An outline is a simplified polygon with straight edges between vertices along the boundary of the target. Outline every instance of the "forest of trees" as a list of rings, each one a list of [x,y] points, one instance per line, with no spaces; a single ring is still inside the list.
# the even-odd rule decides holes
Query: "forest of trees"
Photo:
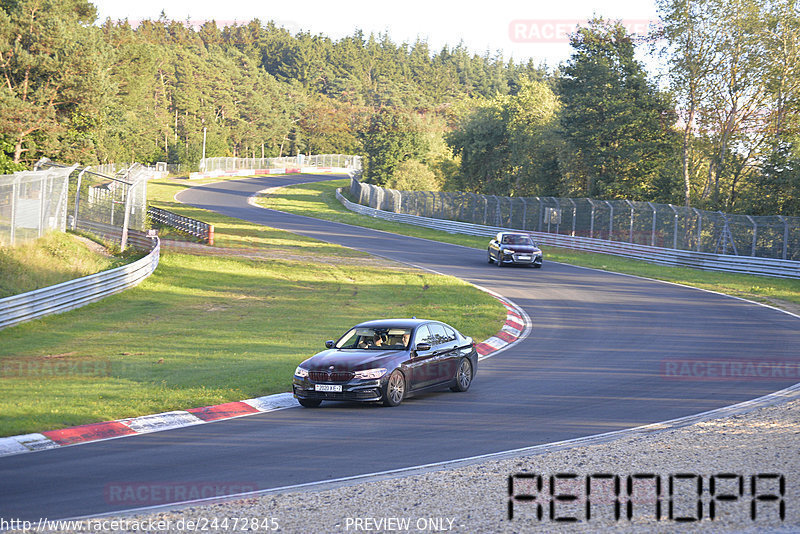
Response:
[[[637,41],[617,22],[595,18],[572,36],[573,57],[555,68],[503,58],[501,54],[474,54],[461,43],[432,51],[425,40],[396,44],[386,35],[366,35],[359,31],[338,40],[305,32],[293,33],[272,23],[254,20],[245,25],[220,28],[211,20],[198,29],[163,16],[132,27],[127,21],[98,21],[95,7],[88,0],[0,0],[0,174],[29,167],[41,157],[85,164],[165,161],[195,168],[202,153],[203,129],[207,130],[207,156],[264,157],[302,153],[347,153],[365,155],[367,181],[403,189],[446,189],[505,195],[584,196],[665,202],[744,213],[800,215],[800,76],[797,71],[800,21],[796,0],[657,0],[662,23],[648,39]],[[661,77],[648,73],[633,55],[644,49],[667,67]]]

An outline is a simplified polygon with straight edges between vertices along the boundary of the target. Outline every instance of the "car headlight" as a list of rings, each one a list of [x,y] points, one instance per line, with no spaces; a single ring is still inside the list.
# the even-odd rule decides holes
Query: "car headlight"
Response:
[[[514,254],[515,252],[514,250],[508,249],[504,249],[503,252],[505,254]]]
[[[378,379],[385,375],[388,369],[382,368],[377,368],[373,369],[359,371],[355,371],[354,378],[359,379]]]
[[[295,371],[295,376],[302,378],[304,378],[308,377],[309,372],[305,369],[298,366]]]

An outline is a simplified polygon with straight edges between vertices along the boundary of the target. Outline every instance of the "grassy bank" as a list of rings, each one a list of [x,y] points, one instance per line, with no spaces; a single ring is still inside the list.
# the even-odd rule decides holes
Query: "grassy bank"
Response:
[[[426,273],[379,261],[357,252],[174,203],[173,194],[190,184],[185,180],[160,180],[147,185],[153,204],[215,224],[218,244],[225,246],[226,255],[177,253],[165,248],[158,270],[138,287],[77,310],[0,331],[0,436],[61,428],[93,422],[220,403],[289,390],[292,372],[299,362],[323,348],[323,341],[337,337],[353,324],[367,319],[414,315],[444,320],[480,340],[498,331],[506,312],[495,299],[456,279]],[[314,257],[314,262],[294,260],[290,257]]]
[[[111,255],[102,245],[77,235],[60,232],[52,232],[35,240],[12,247],[0,247],[0,298],[35,290],[116,267],[130,261],[130,256]]]
[[[659,266],[645,262],[601,254],[587,253],[552,247],[543,247],[546,261],[554,261],[668,281],[733,295],[777,306],[800,314],[800,281],[777,278],[704,271],[687,268]],[[310,184],[296,185],[275,191],[270,194],[259,198],[257,202],[262,206],[350,224],[374,228],[410,236],[419,237],[481,249],[486,249],[488,238],[460,235],[376,219],[350,212],[335,198],[335,188],[349,185],[349,179]]]

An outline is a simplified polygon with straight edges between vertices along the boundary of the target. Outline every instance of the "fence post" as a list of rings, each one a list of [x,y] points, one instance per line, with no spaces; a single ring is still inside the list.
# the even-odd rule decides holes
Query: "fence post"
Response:
[[[655,207],[652,202],[648,202],[648,205],[651,207],[653,220],[652,221],[651,246],[655,246],[656,227],[656,223],[657,211]]]
[[[696,252],[700,252],[701,241],[702,235],[702,215],[698,209],[692,208],[695,212],[698,218],[697,242],[696,247]]]
[[[557,197],[552,197],[556,204],[556,208],[558,217],[556,223],[556,232],[557,236],[560,232],[561,212],[561,210],[560,202]]]
[[[577,208],[576,204],[573,199],[569,198],[567,198],[571,203],[573,207],[572,228],[571,236],[575,238],[576,232],[576,218]]]
[[[610,211],[609,219],[610,217],[609,226],[609,236],[608,240],[611,241],[613,237],[613,222],[614,210],[613,205],[609,202],[611,201],[606,200],[605,202],[608,206]]]
[[[86,167],[79,172],[77,179],[75,201],[74,214],[72,228],[73,231],[76,230],[77,226],[79,210],[79,204],[81,195],[80,190],[81,185],[83,176],[86,171]]]
[[[668,204],[671,209],[673,210],[674,214],[674,220],[673,243],[673,249],[677,249],[678,222],[679,215],[677,209],[672,204]]]
[[[629,234],[629,242],[633,244],[633,237],[634,221],[635,209],[631,201],[626,199],[625,202],[629,204],[630,210]]]
[[[39,181],[40,187],[39,218],[38,216],[39,221],[38,236],[42,237],[44,228],[46,215],[45,210],[47,180],[47,176],[44,176],[42,180]],[[47,174],[50,172],[43,171]]]
[[[756,256],[757,230],[757,225],[751,216],[747,215],[746,216],[753,226],[753,238],[752,243],[751,256],[754,257]]]
[[[589,202],[591,206],[590,225],[590,233],[589,238],[593,238],[594,225],[595,211],[595,205],[593,200],[591,199],[587,199]]]
[[[125,195],[123,223],[121,241],[121,251],[124,251],[127,245],[128,233],[128,229],[130,217],[130,204],[132,196],[132,189],[141,182],[136,182],[138,183],[129,185],[124,189]]]
[[[522,230],[526,230],[527,205],[526,197],[521,197],[523,204],[522,226]]]
[[[789,230],[788,223],[784,216],[777,216],[784,224],[784,236],[783,240],[782,259],[785,260],[787,259],[788,246]]]
[[[16,209],[18,204],[19,190],[19,181],[20,179],[16,174],[12,186],[11,217],[10,240],[10,245],[14,245],[15,241],[16,219]]]

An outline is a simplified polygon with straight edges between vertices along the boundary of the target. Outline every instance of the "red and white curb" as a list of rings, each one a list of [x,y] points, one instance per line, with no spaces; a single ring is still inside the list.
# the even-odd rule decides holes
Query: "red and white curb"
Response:
[[[119,420],[89,424],[64,429],[0,438],[0,456],[51,449],[60,447],[161,431],[289,408],[298,406],[291,393],[283,393],[251,399],[180,411],[174,411]]]
[[[515,305],[511,302],[494,294],[494,296],[507,308],[507,314],[505,323],[501,330],[494,336],[476,345],[476,349],[479,354],[479,361],[487,358],[507,348],[511,345],[527,337],[531,325],[530,320],[523,310]]]
[[[281,393],[241,401],[190,409],[97,423],[62,429],[0,438],[0,457],[10,455],[44,450],[141,434],[156,432],[296,407],[299,406],[291,393]],[[527,336],[530,324],[525,312],[509,301],[492,293],[507,309],[506,321],[500,332],[475,346],[481,360],[494,355]]]

